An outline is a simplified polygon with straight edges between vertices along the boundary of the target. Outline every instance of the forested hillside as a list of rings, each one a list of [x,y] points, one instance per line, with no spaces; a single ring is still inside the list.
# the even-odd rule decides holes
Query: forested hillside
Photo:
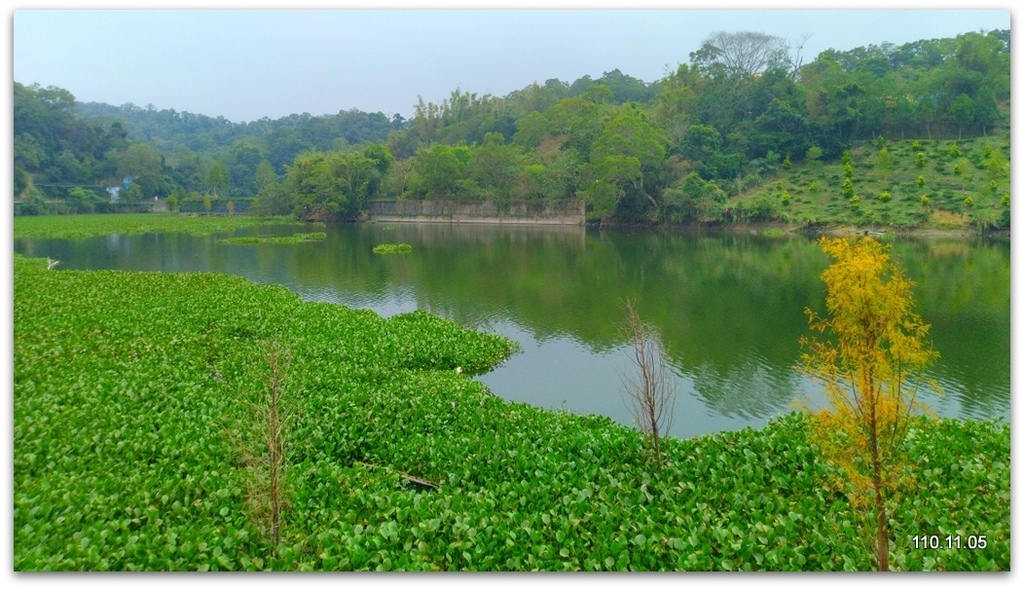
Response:
[[[300,115],[241,123],[196,114],[125,105],[78,104],[66,89],[15,86],[15,197],[21,213],[105,210],[134,202],[165,199],[172,209],[190,204],[252,199],[252,212],[337,220],[358,218],[370,199],[455,199],[495,201],[500,208],[512,201],[584,198],[590,218],[607,222],[673,223],[759,221],[928,224],[937,208],[988,226],[1009,223],[1008,207],[1009,175],[1009,30],[894,45],[869,46],[843,52],[828,49],[806,64],[785,39],[759,33],[716,33],[664,78],[648,83],[615,70],[569,83],[552,78],[500,97],[456,90],[439,103],[418,101],[412,119],[350,110],[327,116]],[[887,203],[893,197],[917,208],[898,218],[860,206],[867,199]],[[805,181],[804,197],[783,196],[797,172],[822,175]],[[883,146],[889,153],[927,153],[927,166],[881,154]],[[118,205],[109,204],[104,187],[123,187]],[[939,152],[946,153],[956,178],[942,179],[950,170],[936,164]],[[975,151],[949,156],[954,141]],[[923,187],[941,187],[938,202]],[[823,214],[823,199],[833,199],[831,212]]]

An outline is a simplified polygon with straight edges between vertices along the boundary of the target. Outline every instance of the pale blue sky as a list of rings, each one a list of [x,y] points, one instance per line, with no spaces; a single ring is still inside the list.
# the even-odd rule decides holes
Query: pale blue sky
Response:
[[[439,103],[454,89],[501,96],[532,83],[554,78],[570,82],[586,74],[596,78],[615,68],[649,83],[663,76],[667,68],[686,62],[706,37],[717,31],[757,31],[799,41],[805,33],[811,35],[805,45],[806,62],[828,47],[842,50],[885,42],[900,44],[926,38],[951,37],[963,32],[1011,27],[1009,10],[754,10],[750,9],[598,10],[322,10],[265,10],[35,10],[42,2],[16,2],[13,13],[13,79],[24,84],[56,85],[72,92],[79,101],[170,108],[240,121],[306,112],[317,116],[354,108],[410,116],[418,96]],[[693,4],[663,2],[650,5],[685,7]],[[64,2],[58,6],[73,8],[87,3]]]

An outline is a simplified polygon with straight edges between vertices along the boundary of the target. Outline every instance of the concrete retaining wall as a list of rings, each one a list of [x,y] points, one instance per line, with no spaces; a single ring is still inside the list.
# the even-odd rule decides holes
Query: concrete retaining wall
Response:
[[[369,201],[369,213],[372,220],[380,222],[408,222],[499,224],[560,225],[581,225],[585,223],[585,203],[580,199],[571,199],[552,203],[536,202],[513,202],[503,211],[492,201],[472,202],[442,201]]]

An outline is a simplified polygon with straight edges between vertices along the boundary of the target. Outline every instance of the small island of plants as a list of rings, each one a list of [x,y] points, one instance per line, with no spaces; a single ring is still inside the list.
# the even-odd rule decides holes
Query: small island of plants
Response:
[[[292,244],[310,242],[323,241],[326,237],[326,232],[314,232],[310,233],[296,233],[290,236],[245,236],[224,238],[219,240],[217,243],[231,245],[272,244]]]
[[[373,253],[384,254],[404,254],[411,253],[413,247],[409,244],[403,243],[387,243],[378,245],[373,248]]]

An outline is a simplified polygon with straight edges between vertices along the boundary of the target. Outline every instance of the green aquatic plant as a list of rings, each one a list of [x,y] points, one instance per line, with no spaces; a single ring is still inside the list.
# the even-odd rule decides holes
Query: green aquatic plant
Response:
[[[643,433],[603,417],[551,411],[499,398],[473,377],[515,354],[517,344],[497,334],[475,332],[422,310],[385,319],[372,312],[302,299],[284,288],[211,273],[46,270],[46,259],[13,258],[12,564],[15,571],[236,571],[449,570],[455,571],[742,570],[785,571],[870,570],[873,552],[860,540],[850,502],[820,485],[828,470],[810,445],[807,415],[784,414],[763,427],[661,442],[662,471],[648,468]],[[938,420],[910,424],[906,450],[929,466],[917,475],[921,490],[893,514],[891,568],[905,570],[1010,570],[1010,426],[1003,422]],[[277,545],[251,515],[251,469],[268,471],[265,463],[249,462],[230,432],[241,423],[268,432],[251,410],[281,381],[289,419],[280,480],[285,484]],[[908,542],[921,533],[956,535],[965,525],[988,541],[985,550],[931,550]],[[287,369],[270,370],[265,342],[289,351]]]
[[[208,234],[232,231],[242,228],[268,224],[295,223],[293,219],[279,217],[231,216],[192,216],[172,214],[89,214],[77,215],[15,216],[13,220],[13,238],[46,238],[79,239],[100,235],[115,234],[133,234],[167,232],[181,232],[195,234]]]
[[[388,243],[384,244],[379,244],[373,248],[373,253],[384,254],[402,254],[411,253],[412,249],[412,245],[405,243]]]
[[[274,244],[292,244],[309,242],[322,241],[326,238],[326,232],[313,232],[309,233],[296,233],[290,236],[246,236],[225,238],[218,240],[218,244],[233,245]]]

